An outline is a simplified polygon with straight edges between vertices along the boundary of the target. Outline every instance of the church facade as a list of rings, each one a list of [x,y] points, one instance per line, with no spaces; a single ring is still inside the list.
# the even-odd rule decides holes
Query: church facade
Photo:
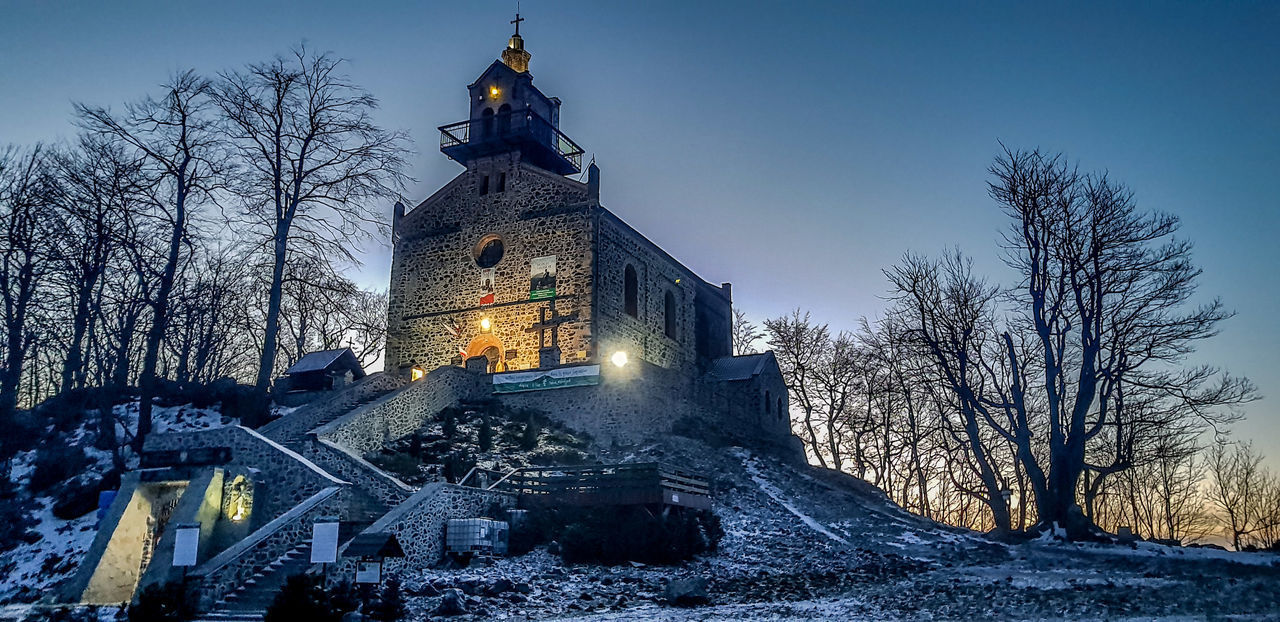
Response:
[[[559,130],[559,99],[548,97],[535,87],[518,31],[499,59],[468,87],[470,118],[441,128],[441,151],[464,166],[466,170],[410,211],[398,203],[395,210],[386,371],[409,376],[483,355],[489,372],[525,370],[564,364],[599,363],[619,354],[690,374],[706,369],[712,360],[731,355],[731,286],[706,282],[600,203],[600,170],[591,163],[582,182],[569,176],[581,176],[581,149]],[[546,353],[553,345],[560,351],[548,357]]]

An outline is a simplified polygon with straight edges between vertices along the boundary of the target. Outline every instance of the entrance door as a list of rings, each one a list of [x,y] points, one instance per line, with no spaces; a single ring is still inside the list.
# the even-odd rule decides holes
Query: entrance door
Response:
[[[488,373],[500,372],[506,370],[502,342],[491,334],[483,334],[472,340],[467,349],[466,354],[468,359],[478,356],[482,356],[488,359],[487,368]]]

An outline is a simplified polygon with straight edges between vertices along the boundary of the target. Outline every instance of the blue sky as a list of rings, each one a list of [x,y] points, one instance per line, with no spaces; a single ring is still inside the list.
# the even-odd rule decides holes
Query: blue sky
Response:
[[[975,3],[527,2],[523,29],[536,85],[564,101],[561,126],[601,165],[603,202],[712,282],[733,281],[736,302],[757,320],[803,306],[838,328],[881,312],[886,285],[880,270],[909,250],[932,253],[958,245],[996,278],[1007,281],[995,244],[1004,219],[985,194],[986,169],[1002,142],[1064,152],[1087,169],[1106,169],[1132,187],[1141,205],[1178,214],[1204,271],[1201,294],[1220,297],[1239,314],[1196,357],[1255,379],[1263,394],[1280,396],[1280,328],[1272,317],[1280,304],[1275,271],[1280,257],[1280,2]],[[268,58],[301,42],[349,59],[348,73],[383,102],[377,118],[384,127],[409,130],[416,141],[413,198],[423,198],[461,169],[438,153],[435,127],[466,116],[465,87],[499,54],[509,33],[514,2],[427,3],[423,2],[0,2],[0,144],[69,139],[71,101],[118,106],[154,89],[171,72],[191,67],[209,73]],[[1272,398],[1251,405],[1239,432],[1265,445],[1273,464],[1280,464],[1280,416]],[[358,278],[385,287],[388,252],[372,244]]]

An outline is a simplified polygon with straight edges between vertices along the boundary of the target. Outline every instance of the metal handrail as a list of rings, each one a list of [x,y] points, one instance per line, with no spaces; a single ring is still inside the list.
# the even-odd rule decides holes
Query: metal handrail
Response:
[[[557,154],[573,163],[575,167],[580,168],[584,150],[555,126],[532,110],[513,110],[477,120],[471,119],[438,127],[442,149],[475,142],[497,140],[530,133],[536,138],[555,138],[546,142]],[[472,132],[472,125],[479,125],[478,131]],[[547,136],[538,136],[542,132],[547,132]]]

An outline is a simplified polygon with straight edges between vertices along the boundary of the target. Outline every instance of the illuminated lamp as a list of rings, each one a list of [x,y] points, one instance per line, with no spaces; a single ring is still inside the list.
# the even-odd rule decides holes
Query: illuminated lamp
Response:
[[[485,317],[480,320],[480,327],[483,332],[489,332],[492,327],[492,321],[489,317]]]
[[[501,92],[499,88],[495,85],[491,85],[489,89],[490,96],[493,98],[498,98]]]
[[[421,379],[425,375],[425,371],[422,367],[418,366],[411,367],[411,381],[415,381]]]
[[[617,351],[610,356],[610,361],[617,367],[624,367],[628,362],[628,354],[624,351]]]

